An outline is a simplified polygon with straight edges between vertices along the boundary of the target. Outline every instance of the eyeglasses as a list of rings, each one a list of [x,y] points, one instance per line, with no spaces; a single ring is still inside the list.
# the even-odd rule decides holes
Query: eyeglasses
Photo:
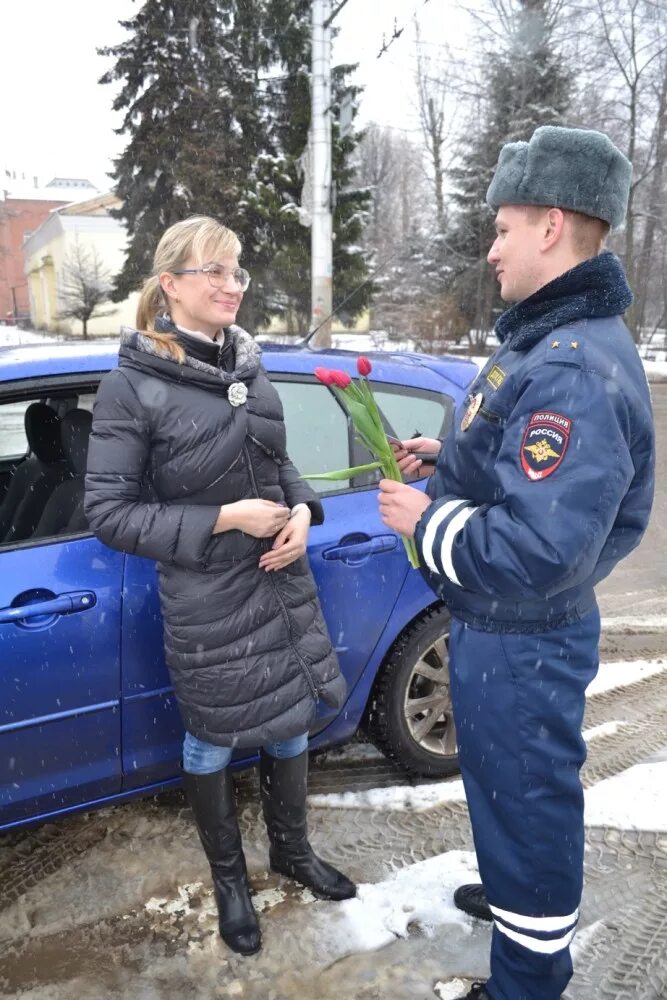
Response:
[[[222,287],[231,276],[242,291],[245,291],[249,286],[251,278],[249,272],[241,267],[230,268],[225,266],[214,263],[210,263],[198,268],[188,268],[174,270],[170,273],[176,275],[201,273],[206,274],[211,285],[216,288]]]

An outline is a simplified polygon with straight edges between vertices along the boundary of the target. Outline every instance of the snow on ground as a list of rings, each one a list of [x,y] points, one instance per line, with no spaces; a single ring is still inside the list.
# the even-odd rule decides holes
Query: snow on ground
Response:
[[[649,660],[623,661],[601,664],[597,676],[589,685],[586,692],[587,697],[598,695],[610,690],[631,684],[650,676],[667,671],[667,660],[657,659]]]
[[[57,339],[52,336],[47,336],[31,330],[24,330],[14,326],[0,326],[0,347],[37,343],[41,343]]]
[[[331,961],[353,954],[380,949],[398,938],[407,938],[410,927],[417,928],[428,938],[438,926],[457,924],[467,935],[473,931],[474,920],[456,908],[453,902],[453,891],[461,884],[479,880],[475,852],[451,851],[400,869],[378,883],[359,883],[357,897],[336,904],[335,919],[331,919],[331,905],[327,904],[326,912],[318,909],[318,900],[306,889],[299,894],[301,905],[315,904],[316,910],[309,919],[310,926],[317,924],[323,911],[322,923],[317,929],[323,954]],[[150,898],[144,907],[148,913],[186,914],[191,912],[191,899],[202,892],[202,882],[178,886],[176,895],[170,898]],[[253,895],[253,903],[258,912],[265,912],[284,901],[286,895],[281,888],[262,890]],[[207,917],[215,918],[216,908],[214,897],[209,894],[203,904],[198,898],[197,906],[200,922]]]
[[[585,742],[608,735],[614,735],[626,722],[619,720],[615,720],[598,725],[582,732]]]
[[[459,778],[445,782],[415,786],[394,786],[369,789],[357,792],[318,794],[309,795],[309,805],[329,808],[380,809],[390,811],[424,811],[445,802],[465,802],[463,783]]]
[[[339,919],[335,923],[335,935],[343,943],[349,943],[350,952],[376,950],[388,944],[397,937],[407,938],[409,925],[417,926],[428,936],[437,926],[458,924],[470,932],[473,926],[473,920],[456,908],[453,902],[453,892],[460,884],[477,881],[479,876],[474,852],[450,851],[399,870],[384,881],[359,885],[357,897],[341,903]]]
[[[644,614],[646,615],[637,615],[602,617],[601,622],[602,631],[613,634],[622,634],[626,632],[637,631],[641,632],[650,631],[667,631],[667,615]],[[635,595],[624,595],[629,599]]]
[[[446,802],[465,802],[465,794],[462,781],[458,778],[442,782],[415,786],[392,786],[345,793],[314,794],[309,796],[309,805],[324,808],[363,809],[393,811],[424,811]],[[667,660],[637,660],[601,664],[597,677],[592,681],[586,692],[589,697],[631,684],[655,674],[667,671]],[[624,725],[623,720],[612,720],[582,733],[586,741],[613,734]]]
[[[580,927],[570,947],[570,950],[573,962],[577,962],[579,958],[586,950],[591,942],[601,931],[605,929],[605,924],[601,921],[597,921],[585,927]]]
[[[318,763],[333,766],[340,764],[345,764],[353,761],[357,762],[377,760],[379,762],[386,762],[386,758],[382,752],[372,744],[363,742],[351,742],[347,744],[334,747],[318,754]]]
[[[667,761],[641,763],[608,779],[603,780],[585,791],[585,822],[587,826],[608,826],[616,829],[658,831],[667,831]]]
[[[652,361],[644,360],[644,367],[648,377],[667,377],[667,361]]]
[[[437,982],[434,987],[434,991],[437,997],[441,1000],[456,1000],[461,997],[465,996],[468,990],[468,986],[463,980],[457,979],[446,982]]]

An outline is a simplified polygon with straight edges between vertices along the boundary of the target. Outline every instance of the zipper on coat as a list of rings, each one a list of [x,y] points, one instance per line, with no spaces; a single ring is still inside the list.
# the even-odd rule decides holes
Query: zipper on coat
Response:
[[[273,590],[281,608],[281,611],[287,628],[289,640],[295,655],[300,665],[315,700],[319,700],[319,694],[308,666],[298,650],[294,638],[289,613],[276,584],[270,573],[269,573]],[[259,492],[255,478],[249,453],[245,444],[243,447],[243,453],[248,466],[248,470],[252,485],[256,495],[259,499]]]

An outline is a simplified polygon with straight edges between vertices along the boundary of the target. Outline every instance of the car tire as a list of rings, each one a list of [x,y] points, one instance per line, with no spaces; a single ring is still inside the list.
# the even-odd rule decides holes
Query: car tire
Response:
[[[424,777],[447,777],[458,772],[458,759],[449,685],[449,672],[447,648],[451,617],[446,608],[440,605],[429,610],[413,622],[398,639],[378,673],[369,701],[366,726],[370,737],[382,752],[413,775]],[[424,707],[420,711],[420,699],[430,699],[421,703]]]

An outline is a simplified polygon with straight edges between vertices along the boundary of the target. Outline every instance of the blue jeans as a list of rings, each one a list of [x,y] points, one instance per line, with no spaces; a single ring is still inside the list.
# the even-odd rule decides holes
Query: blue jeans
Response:
[[[233,752],[232,748],[214,745],[198,739],[186,731],[183,747],[183,771],[192,774],[210,774],[226,768],[230,762]],[[291,739],[265,745],[263,748],[266,753],[278,759],[296,757],[306,750],[308,745],[308,735],[304,733]]]

